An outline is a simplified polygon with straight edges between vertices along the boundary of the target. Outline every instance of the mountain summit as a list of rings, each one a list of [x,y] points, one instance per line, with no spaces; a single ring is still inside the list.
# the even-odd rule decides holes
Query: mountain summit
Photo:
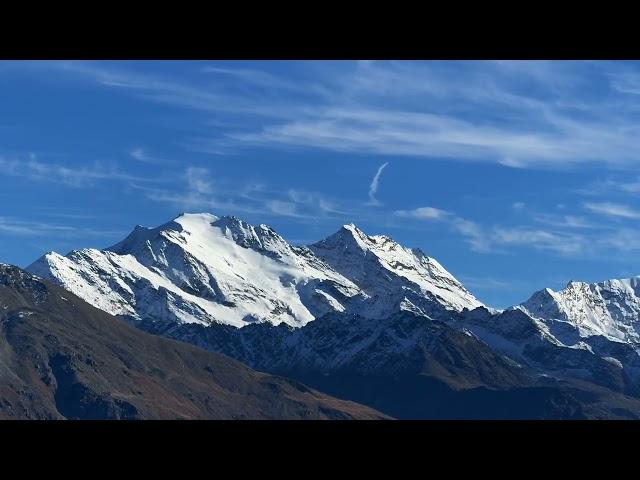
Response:
[[[64,256],[51,251],[29,266],[27,270],[62,286],[104,311],[135,321],[150,321],[168,323],[226,324],[238,327],[253,323],[285,324],[300,327],[320,316],[333,312],[349,312],[372,318],[382,318],[399,309],[436,317],[450,310],[470,309],[481,305],[461,284],[438,263],[421,252],[401,246],[388,237],[378,236],[370,237],[353,225],[345,225],[337,233],[310,247],[293,246],[267,225],[253,226],[236,217],[201,214],[184,214],[156,228],[137,227],[122,241],[104,250],[88,249],[75,250]]]
[[[368,236],[353,224],[343,225],[339,231],[325,239],[309,247],[316,255],[337,271],[359,286],[369,297],[376,298],[379,309],[390,308],[388,315],[399,308],[425,314],[433,313],[433,306],[442,306],[449,310],[461,311],[466,308],[470,310],[483,305],[469,291],[434,259],[425,255],[421,250],[406,248],[386,235]]]
[[[613,279],[598,283],[571,282],[563,289],[557,292],[547,288],[534,294],[520,306],[533,316],[544,320],[555,335],[560,338],[571,335],[578,338],[594,336],[603,336],[613,341],[640,344],[640,277],[624,279]]]

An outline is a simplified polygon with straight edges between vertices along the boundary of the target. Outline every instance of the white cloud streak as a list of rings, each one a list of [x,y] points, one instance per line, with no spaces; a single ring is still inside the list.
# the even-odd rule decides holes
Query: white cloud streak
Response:
[[[105,86],[122,90],[149,100],[212,113],[242,116],[250,119],[243,128],[230,128],[224,134],[225,148],[252,145],[311,147],[349,153],[424,157],[441,159],[492,162],[516,168],[570,168],[585,163],[600,163],[622,168],[637,166],[640,155],[639,131],[640,109],[629,97],[636,97],[640,89],[640,71],[636,65],[619,62],[501,62],[357,62],[300,64],[314,75],[286,78],[260,69],[224,68],[212,65],[201,67],[201,72],[208,80],[193,76],[188,81],[143,74],[107,63],[45,62],[45,67],[89,78]],[[218,151],[220,139],[192,138],[202,149]],[[601,89],[594,95],[594,85]]]
[[[387,167],[389,163],[385,162],[379,167],[370,184],[368,195],[369,197],[369,205],[380,205],[380,202],[377,200],[376,195],[379,187],[379,183],[383,170]]]
[[[433,207],[421,207],[413,210],[398,210],[394,212],[394,215],[401,217],[407,218],[411,218],[425,220],[439,220],[444,218],[450,215],[450,213]]]
[[[7,235],[36,236],[75,236],[79,235],[102,236],[111,236],[126,233],[119,231],[111,231],[89,228],[30,221],[24,221],[6,217],[0,217],[0,232]]]
[[[578,255],[584,251],[585,239],[581,235],[562,232],[555,232],[523,226],[483,226],[476,222],[458,216],[450,212],[431,207],[422,207],[412,210],[398,210],[393,214],[400,217],[433,222],[441,222],[447,225],[455,232],[462,236],[474,252],[483,253],[499,253],[499,249],[505,247],[529,247],[539,250],[548,250],[563,255]]]
[[[619,217],[629,219],[640,219],[640,211],[635,210],[626,205],[607,202],[603,202],[601,203],[585,203],[584,205],[587,209],[596,213],[612,217]]]
[[[35,156],[29,156],[29,158],[6,158],[0,157],[0,176],[22,177],[35,181],[62,183],[74,187],[89,187],[100,181],[124,181],[153,182],[159,180],[151,178],[132,175],[121,170],[113,164],[107,165],[96,162],[91,166],[62,165],[55,163],[47,163],[37,160]]]
[[[138,161],[146,164],[155,165],[168,165],[172,163],[164,159],[158,158],[154,156],[148,154],[146,150],[142,147],[138,147],[133,149],[128,152],[130,157]]]
[[[182,177],[182,184],[170,189],[151,188],[133,184],[133,187],[141,191],[152,201],[171,203],[185,210],[206,210],[216,214],[226,214],[234,212],[286,217],[309,221],[334,219],[347,215],[334,201],[319,193],[292,189],[287,190],[269,189],[264,184],[246,183],[241,187],[234,185],[223,186],[214,183],[210,171],[206,168],[190,166],[186,170]]]

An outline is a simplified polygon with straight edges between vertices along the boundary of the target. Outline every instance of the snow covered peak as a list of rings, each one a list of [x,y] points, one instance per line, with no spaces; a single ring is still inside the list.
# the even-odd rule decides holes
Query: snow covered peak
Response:
[[[172,220],[183,225],[186,223],[211,223],[218,220],[220,217],[208,212],[193,213],[189,213],[183,212]]]
[[[438,303],[447,309],[460,311],[465,308],[472,309],[483,305],[434,259],[427,256],[420,250],[404,247],[388,236],[384,235],[369,236],[352,223],[344,226],[337,232],[308,248],[337,271],[354,282],[370,296],[374,298],[387,298],[391,295],[398,295],[402,298],[392,299],[403,305],[411,305],[411,311],[420,310],[427,314],[418,304],[423,304],[425,300]]]
[[[543,319],[548,323],[562,322],[572,326],[584,337],[595,335],[602,335],[613,340],[640,343],[640,277],[625,279],[614,279],[592,284],[584,282],[570,281],[565,288],[557,292],[547,288],[535,293],[525,302],[520,305],[533,316]]]
[[[230,216],[224,216],[211,223],[211,226],[219,229],[222,234],[231,239],[237,244],[243,247],[265,252],[276,256],[282,258],[293,254],[293,250],[286,240],[279,235],[270,227],[264,224],[257,226],[251,225],[236,217]]]
[[[192,214],[184,213],[169,222],[154,228],[136,226],[132,233],[124,240],[106,250],[121,254],[132,254],[136,256],[141,252],[147,251],[151,244],[159,240],[177,242],[184,244],[214,244],[222,237],[231,240],[241,247],[267,252],[273,256],[280,257],[290,254],[292,250],[288,243],[269,226],[262,224],[256,227],[235,216],[223,216],[219,217],[209,213],[202,213]]]
[[[272,228],[263,224],[254,226],[235,216],[218,216],[207,213],[185,213],[155,228],[138,226],[122,241],[104,250],[86,249],[74,251],[65,256],[50,252],[28,267],[30,271],[55,282],[105,311],[132,319],[173,323],[221,323],[240,326],[256,322],[301,326],[329,312],[351,312],[370,318],[383,318],[400,310],[406,310],[433,318],[440,318],[452,310],[474,309],[482,304],[436,261],[416,249],[406,248],[385,235],[369,236],[353,224],[345,225],[327,239],[309,247],[292,246]]]
[[[355,248],[363,251],[367,250],[370,240],[368,236],[353,223],[343,225],[336,233],[335,233],[320,242],[328,248],[335,248],[344,249]]]
[[[355,284],[335,271],[306,248],[292,246],[267,225],[253,226],[236,217],[201,214],[183,214],[156,228],[137,227],[121,242],[105,250],[84,249],[74,251],[65,256],[54,253],[47,254],[28,267],[33,272],[52,280],[105,311],[133,319],[178,323],[221,323],[240,326],[255,322],[284,323],[294,326],[300,326],[328,312],[343,311],[353,303],[359,303],[366,297]]]

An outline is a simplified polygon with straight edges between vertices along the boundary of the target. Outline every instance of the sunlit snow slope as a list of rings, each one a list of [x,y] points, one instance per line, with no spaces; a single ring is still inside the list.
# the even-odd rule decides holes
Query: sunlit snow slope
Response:
[[[591,284],[580,282],[570,282],[564,289],[557,292],[547,288],[533,294],[521,307],[533,316],[544,320],[557,337],[561,337],[572,331],[581,337],[601,335],[611,340],[640,344],[640,277],[626,279],[612,280]]]
[[[402,247],[387,237],[368,237],[353,225],[346,226],[334,235],[310,248],[292,246],[267,225],[253,226],[235,217],[219,217],[209,214],[183,214],[168,223],[152,229],[139,226],[123,241],[105,250],[87,249],[72,251],[66,257],[53,252],[46,254],[27,268],[31,272],[51,280],[105,311],[132,319],[172,323],[227,324],[240,327],[255,322],[301,326],[326,313],[348,311],[371,317],[380,317],[398,309],[412,310],[427,314],[443,310],[458,310],[482,305],[435,261],[419,252]],[[352,247],[336,240],[344,236],[347,231],[358,244],[358,254],[354,256]]]

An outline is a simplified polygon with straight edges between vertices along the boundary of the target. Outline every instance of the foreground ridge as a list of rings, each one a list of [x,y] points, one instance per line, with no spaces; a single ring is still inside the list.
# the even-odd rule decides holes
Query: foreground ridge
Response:
[[[15,267],[2,264],[0,271],[0,419],[330,419],[377,419],[386,417],[368,407],[336,399],[311,389],[298,382],[258,372],[224,355],[205,351],[187,344],[147,334],[91,306],[73,294]]]

